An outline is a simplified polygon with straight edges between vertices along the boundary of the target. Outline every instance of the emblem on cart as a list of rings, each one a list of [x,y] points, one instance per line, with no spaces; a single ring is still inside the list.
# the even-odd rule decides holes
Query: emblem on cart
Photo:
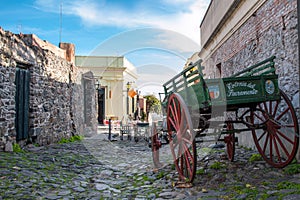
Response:
[[[275,86],[273,82],[274,81],[268,80],[265,82],[265,88],[267,93],[269,94],[273,94],[275,90]]]
[[[213,86],[208,86],[209,94],[211,99],[217,99],[218,98],[220,94],[220,90],[218,85],[211,85]]]

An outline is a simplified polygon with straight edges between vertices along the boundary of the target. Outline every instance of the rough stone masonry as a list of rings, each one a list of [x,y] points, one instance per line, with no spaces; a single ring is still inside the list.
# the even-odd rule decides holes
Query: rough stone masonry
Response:
[[[73,135],[96,132],[96,114],[94,82],[92,73],[79,69],[75,66],[71,54],[70,58],[70,46],[75,47],[71,44],[63,43],[62,49],[40,39],[32,34],[14,34],[4,30],[0,26],[0,129],[0,152],[6,148],[10,149],[11,144],[17,142],[22,145],[28,142],[32,142],[42,145],[48,144],[59,141],[62,138],[67,138]],[[29,98],[28,109],[21,99],[25,99],[25,96],[18,99],[15,97],[19,93],[18,88],[23,88],[27,84],[29,85],[28,90],[23,90],[28,94]],[[17,76],[18,71],[24,71],[25,74],[28,73],[29,83],[20,78],[17,88]],[[21,105],[24,104],[24,110]]]
[[[276,0],[268,0],[223,44],[211,55],[211,60],[216,64],[220,63],[222,67],[222,77],[227,77],[263,60],[272,56],[276,56],[275,62],[276,72],[279,77],[280,88],[290,97],[299,119],[300,108],[299,103],[299,69],[298,46],[298,39],[297,6],[297,1],[292,1],[284,0],[280,1]],[[206,75],[213,77],[213,71],[206,71]],[[203,63],[204,66],[209,66],[208,63]]]
[[[287,94],[292,103],[298,118],[298,123],[300,123],[299,74],[299,49],[298,26],[297,1],[291,0],[266,0],[234,33],[211,54],[210,58],[201,65],[210,67],[205,68],[205,74],[209,77],[215,77],[216,71],[221,70],[221,77],[228,77],[235,73],[242,71],[245,68],[260,62],[272,56],[276,56],[275,62],[276,74],[278,74],[279,87]],[[239,144],[252,148],[256,148],[250,133],[246,132],[238,135]],[[300,158],[299,150],[296,158]],[[215,66],[211,66],[212,62]]]

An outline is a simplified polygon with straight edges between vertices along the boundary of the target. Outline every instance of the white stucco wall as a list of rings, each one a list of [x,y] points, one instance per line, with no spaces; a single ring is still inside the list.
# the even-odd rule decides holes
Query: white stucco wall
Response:
[[[94,78],[100,81],[101,86],[105,88],[105,114],[107,119],[111,117],[117,117],[120,121],[127,113],[127,90],[126,83],[129,82],[135,83],[137,80],[137,71],[134,65],[128,61],[125,57],[121,56],[117,57],[111,56],[76,56],[75,62],[78,67],[87,69],[91,70],[94,74]],[[128,104],[131,105],[131,100]]]

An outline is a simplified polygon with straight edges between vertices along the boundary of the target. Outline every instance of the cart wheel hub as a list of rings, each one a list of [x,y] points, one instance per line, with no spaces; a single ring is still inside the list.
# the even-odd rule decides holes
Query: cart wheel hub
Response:
[[[281,127],[277,122],[272,119],[269,119],[266,124],[267,125],[266,128],[267,126],[267,131],[272,134],[276,134],[277,130],[281,128]]]

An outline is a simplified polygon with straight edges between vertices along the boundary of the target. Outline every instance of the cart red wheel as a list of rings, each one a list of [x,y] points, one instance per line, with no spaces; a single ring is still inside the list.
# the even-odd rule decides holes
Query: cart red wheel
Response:
[[[259,129],[253,129],[252,133],[256,147],[266,162],[275,167],[279,168],[284,167],[290,163],[294,158],[298,148],[299,140],[299,129],[296,115],[293,107],[289,99],[286,94],[282,91],[280,91],[281,99],[277,101],[271,101],[260,103],[255,110],[251,112],[251,120],[253,124],[263,127]]]
[[[157,130],[156,125],[156,123],[154,123],[152,124],[151,135],[151,141],[152,155],[154,166],[155,168],[159,168],[162,167],[162,163],[160,163],[159,158],[159,150],[161,146],[161,141],[159,139]]]
[[[224,137],[224,140],[226,144],[226,151],[228,159],[228,160],[232,162],[234,160],[235,148],[235,134],[234,132],[230,132],[229,134]],[[232,122],[227,122],[227,130],[230,131],[234,130],[234,127]]]
[[[179,174],[179,180],[186,182],[192,182],[195,176],[196,168],[196,157],[197,159],[196,153],[195,136],[189,111],[184,101],[180,95],[175,93],[170,96],[168,101],[167,110],[167,126],[170,145],[172,154],[174,161],[175,166]]]

